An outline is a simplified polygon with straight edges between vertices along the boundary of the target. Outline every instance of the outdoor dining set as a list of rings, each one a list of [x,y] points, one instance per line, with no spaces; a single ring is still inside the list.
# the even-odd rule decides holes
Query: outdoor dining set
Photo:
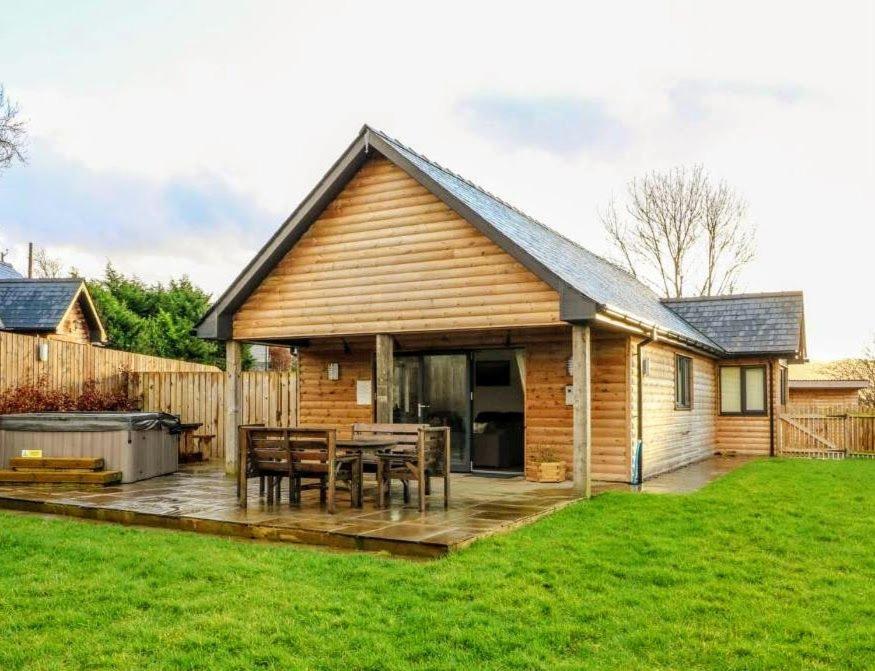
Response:
[[[244,424],[239,428],[240,454],[237,489],[239,504],[246,508],[248,501],[248,481],[255,478],[259,479],[259,496],[264,497],[267,506],[282,503],[284,480],[289,505],[301,504],[301,492],[318,489],[320,502],[326,506],[329,513],[336,512],[337,492],[347,493],[351,507],[363,507],[365,475],[373,474],[376,486],[375,503],[380,508],[389,506],[393,480],[401,482],[404,504],[409,503],[411,483],[417,483],[418,509],[425,513],[427,496],[431,494],[432,477],[444,478],[443,504],[448,507],[450,480],[450,428],[415,424],[353,424],[350,438],[338,438],[336,428],[319,427],[276,428]]]

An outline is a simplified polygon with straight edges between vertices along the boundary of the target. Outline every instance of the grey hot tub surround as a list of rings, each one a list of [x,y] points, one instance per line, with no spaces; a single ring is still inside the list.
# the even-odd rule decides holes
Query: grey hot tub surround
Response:
[[[107,470],[122,471],[122,482],[126,483],[174,472],[178,469],[178,417],[164,413],[143,412],[54,412],[42,413],[0,415],[0,468],[8,468],[10,457],[21,456],[22,450],[41,450],[44,457],[103,457]]]

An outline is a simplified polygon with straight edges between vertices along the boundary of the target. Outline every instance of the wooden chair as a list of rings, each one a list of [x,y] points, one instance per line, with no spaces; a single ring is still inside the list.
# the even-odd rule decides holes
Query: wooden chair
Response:
[[[404,501],[409,503],[409,481],[418,482],[418,507],[421,512],[425,512],[426,504],[425,496],[431,492],[430,481],[431,477],[442,477],[444,481],[444,508],[448,508],[450,489],[450,429],[446,427],[435,427],[415,425],[396,425],[416,428],[415,443],[406,445],[402,443],[394,448],[377,452],[377,501],[379,507],[385,507],[389,502],[392,479],[399,479],[404,487]],[[409,436],[410,430],[400,432],[398,436]]]
[[[411,423],[388,424],[368,423],[355,423],[352,427],[352,439],[381,438],[390,438],[400,446],[416,446],[418,439],[418,432],[420,428],[426,428],[428,425]],[[365,472],[377,473],[378,460],[375,452],[368,453],[363,451],[363,468]]]
[[[269,506],[281,501],[281,484],[284,477],[289,479],[290,494],[293,472],[293,461],[291,457],[291,445],[287,429],[269,429],[261,427],[248,427],[242,434],[245,438],[244,452],[246,456],[245,471],[245,481],[256,476],[260,481],[260,495],[265,495],[265,483],[266,485],[266,501]]]
[[[290,439],[291,481],[290,500],[299,504],[301,491],[314,488],[320,490],[320,502],[327,503],[328,513],[336,513],[336,491],[341,489],[349,492],[352,507],[362,507],[362,455],[358,452],[342,453],[336,446],[336,429],[297,428],[287,430]],[[304,480],[316,481],[304,484]]]

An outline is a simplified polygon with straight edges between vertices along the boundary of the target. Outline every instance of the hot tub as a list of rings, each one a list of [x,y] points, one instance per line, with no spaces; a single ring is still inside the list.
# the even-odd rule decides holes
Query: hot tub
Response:
[[[0,415],[0,469],[9,468],[10,458],[23,456],[23,451],[41,451],[42,457],[103,457],[106,470],[121,470],[123,484],[175,472],[178,467],[178,417],[163,413],[134,412],[58,412]]]

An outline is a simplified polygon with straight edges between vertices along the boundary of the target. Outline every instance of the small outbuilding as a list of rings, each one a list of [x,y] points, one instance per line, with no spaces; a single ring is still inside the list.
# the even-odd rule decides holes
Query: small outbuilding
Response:
[[[796,364],[789,366],[789,404],[800,406],[823,407],[854,405],[860,403],[860,392],[870,386],[870,381],[863,379],[849,379],[836,373],[831,362],[811,362],[803,364]]]
[[[24,278],[7,263],[0,263],[0,331],[7,331],[85,344],[103,344],[107,338],[101,320],[84,281],[80,278],[42,279]]]

